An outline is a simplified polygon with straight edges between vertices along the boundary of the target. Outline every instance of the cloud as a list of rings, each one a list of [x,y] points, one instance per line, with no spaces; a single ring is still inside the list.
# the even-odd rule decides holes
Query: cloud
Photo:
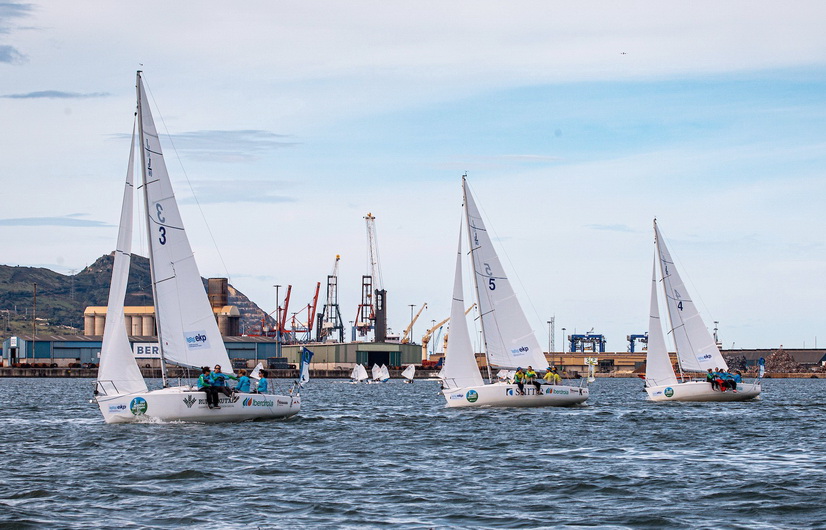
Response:
[[[32,4],[22,4],[6,2],[0,2],[0,34],[7,34],[11,32],[12,19],[26,17],[34,10]],[[0,63],[18,64],[23,62],[27,58],[12,45],[0,45]]]
[[[175,134],[169,137],[176,149],[182,152],[187,152],[204,160],[232,162],[255,160],[261,155],[274,150],[297,145],[297,142],[284,141],[288,136],[261,130],[205,130]]]
[[[109,93],[86,93],[88,94],[66,92],[53,90],[48,90],[44,91],[39,91],[21,94],[9,94],[0,96],[1,98],[18,99],[35,99],[42,98],[65,99],[73,99],[96,98],[109,96]]]
[[[24,61],[25,56],[19,52],[13,47],[8,45],[0,45],[0,63],[18,64]]]
[[[289,184],[278,182],[272,182],[256,180],[234,180],[223,181],[206,181],[190,183],[194,196],[183,198],[178,201],[182,204],[197,204],[250,203],[284,203],[295,202],[294,198],[281,193]]]
[[[107,227],[114,226],[108,223],[92,220],[82,219],[78,218],[88,214],[70,214],[60,217],[37,217],[0,219],[0,226],[30,226],[34,227],[47,226],[72,227],[92,228]]]

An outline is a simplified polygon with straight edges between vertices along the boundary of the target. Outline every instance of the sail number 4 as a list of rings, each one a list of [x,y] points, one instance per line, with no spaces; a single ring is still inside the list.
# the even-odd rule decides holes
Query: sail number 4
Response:
[[[159,223],[165,223],[165,218],[163,215],[163,206],[159,203],[155,204],[158,219]],[[159,243],[164,246],[166,242],[166,230],[164,226],[159,226],[159,234],[160,232]]]

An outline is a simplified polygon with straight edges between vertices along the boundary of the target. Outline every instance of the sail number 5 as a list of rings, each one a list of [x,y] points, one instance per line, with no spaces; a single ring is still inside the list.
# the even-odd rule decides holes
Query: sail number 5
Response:
[[[161,223],[165,223],[165,218],[163,215],[163,206],[159,203],[155,203],[158,221]],[[166,241],[166,230],[164,226],[159,226],[159,230],[160,236],[158,240],[161,245],[165,245]]]

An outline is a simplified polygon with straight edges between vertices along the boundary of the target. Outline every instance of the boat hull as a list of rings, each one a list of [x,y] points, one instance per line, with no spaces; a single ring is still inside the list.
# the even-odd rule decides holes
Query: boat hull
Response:
[[[570,406],[585,402],[589,396],[589,389],[585,387],[576,387],[561,385],[542,385],[539,391],[531,384],[525,384],[525,395],[519,395],[517,385],[513,384],[495,383],[493,384],[461,388],[450,388],[441,390],[449,407],[533,407]]]
[[[297,414],[300,410],[301,401],[299,395],[284,395],[237,393],[229,397],[219,394],[220,409],[208,409],[205,392],[189,387],[173,387],[146,392],[132,394],[98,395],[96,399],[106,423],[153,422],[188,422],[209,423],[236,422],[284,418]]]
[[[703,381],[691,381],[672,385],[666,385],[654,386],[645,388],[650,400],[655,401],[684,401],[707,402],[743,401],[756,398],[760,395],[762,388],[759,382],[738,384],[737,391],[727,390],[723,392],[712,389],[710,383]]]

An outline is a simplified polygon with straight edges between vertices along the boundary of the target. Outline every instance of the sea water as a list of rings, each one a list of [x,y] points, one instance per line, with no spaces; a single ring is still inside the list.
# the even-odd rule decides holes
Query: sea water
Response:
[[[571,408],[507,409],[447,409],[434,381],[356,386],[340,380],[313,380],[304,391],[301,415],[287,420],[233,424],[104,424],[96,405],[90,404],[91,381],[74,379],[0,379],[0,528],[369,528],[549,528],[553,527],[670,528],[813,528],[826,526],[826,380],[766,380],[761,400],[742,403],[648,403],[639,379],[600,379],[593,386],[587,404]],[[275,381],[282,391],[289,383]]]

